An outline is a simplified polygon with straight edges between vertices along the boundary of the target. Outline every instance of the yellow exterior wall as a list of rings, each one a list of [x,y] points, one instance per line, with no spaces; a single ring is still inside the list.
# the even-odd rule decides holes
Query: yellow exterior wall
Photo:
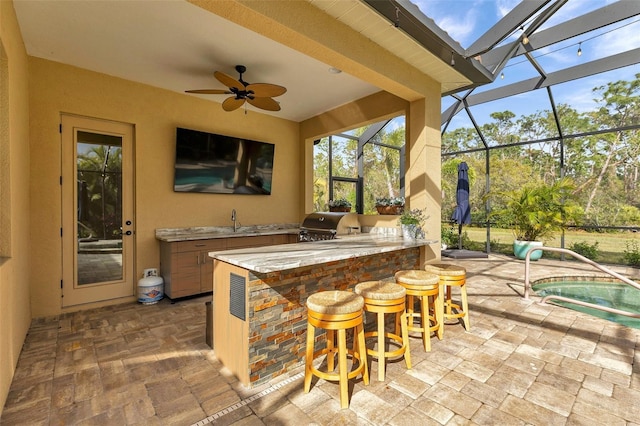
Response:
[[[31,188],[32,198],[31,220],[37,243],[33,245],[32,309],[34,317],[58,314],[60,310],[61,255],[59,230],[60,224],[60,135],[58,129],[61,112],[129,123],[135,125],[136,268],[138,276],[144,268],[159,267],[159,244],[155,237],[155,228],[206,226],[231,226],[231,210],[236,209],[241,225],[280,223],[298,223],[302,214],[296,194],[301,192],[299,157],[299,124],[249,110],[246,116],[243,109],[225,113],[219,104],[184,94],[177,93],[37,58],[30,58],[31,116],[31,166],[33,171]],[[273,193],[269,196],[187,193],[174,193],[173,188],[173,172],[175,149],[175,130],[177,126],[275,143]]]
[[[5,113],[9,110],[7,128],[1,128],[0,143],[7,144],[2,148],[3,155],[8,151],[10,157],[8,170],[3,170],[9,177],[1,181],[0,197],[11,197],[8,203],[1,203],[3,207],[9,205],[10,211],[2,211],[2,215],[9,214],[11,246],[10,257],[0,258],[0,415],[4,406],[23,342],[31,322],[29,280],[31,265],[29,214],[30,207],[29,192],[29,122],[28,99],[28,65],[27,56],[18,26],[12,2],[0,1],[0,40],[6,55],[7,73],[2,73],[9,94],[9,98],[0,97],[0,102],[7,103],[0,108]]]

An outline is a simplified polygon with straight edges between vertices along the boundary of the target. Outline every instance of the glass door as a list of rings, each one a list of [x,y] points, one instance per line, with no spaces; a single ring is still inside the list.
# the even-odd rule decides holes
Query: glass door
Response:
[[[133,267],[134,237],[132,159],[132,127],[126,124],[64,115],[62,119],[63,161],[63,287],[63,307],[95,302],[133,295],[134,287]]]

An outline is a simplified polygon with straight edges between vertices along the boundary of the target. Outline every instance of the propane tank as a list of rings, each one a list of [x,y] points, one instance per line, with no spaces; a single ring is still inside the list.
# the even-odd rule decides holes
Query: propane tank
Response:
[[[143,276],[138,282],[138,300],[139,302],[147,305],[156,303],[163,298],[163,281],[162,277],[159,277],[155,268],[148,269],[144,269]]]

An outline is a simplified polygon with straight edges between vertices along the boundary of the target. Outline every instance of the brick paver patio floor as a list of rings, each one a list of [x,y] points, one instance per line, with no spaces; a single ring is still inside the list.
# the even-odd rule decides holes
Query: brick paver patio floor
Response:
[[[384,383],[376,381],[377,361],[371,361],[371,384],[367,386],[357,379],[351,387],[350,409],[340,410],[338,385],[315,379],[310,394],[303,393],[302,368],[256,389],[246,389],[216,360],[215,353],[205,343],[205,297],[170,304],[166,299],[155,305],[126,304],[33,320],[0,421],[1,425],[122,425],[129,424],[164,425],[219,424],[256,425],[422,425],[455,424],[528,425],[640,425],[640,358],[637,351],[640,331],[557,306],[543,305],[523,298],[524,263],[507,256],[492,255],[487,259],[461,260],[442,259],[467,268],[471,330],[466,332],[460,324],[447,324],[443,341],[432,337],[432,352],[424,353],[420,338],[411,338],[412,370],[406,370],[404,360],[389,363]],[[532,266],[533,279],[553,275],[601,274],[581,263],[541,259]],[[638,269],[618,267],[613,269],[637,280]]]

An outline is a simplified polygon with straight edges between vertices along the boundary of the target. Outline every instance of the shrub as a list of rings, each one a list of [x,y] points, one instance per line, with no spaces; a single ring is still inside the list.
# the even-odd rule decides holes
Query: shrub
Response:
[[[640,248],[637,241],[633,240],[631,241],[627,241],[626,248],[623,252],[623,258],[624,262],[632,266],[640,266]]]
[[[453,226],[441,226],[441,243],[445,244],[450,247],[452,247],[458,244],[458,235],[456,231]]]
[[[577,242],[572,244],[569,248],[576,253],[581,255],[589,259],[594,260],[599,256],[598,242],[591,244],[585,241]]]

